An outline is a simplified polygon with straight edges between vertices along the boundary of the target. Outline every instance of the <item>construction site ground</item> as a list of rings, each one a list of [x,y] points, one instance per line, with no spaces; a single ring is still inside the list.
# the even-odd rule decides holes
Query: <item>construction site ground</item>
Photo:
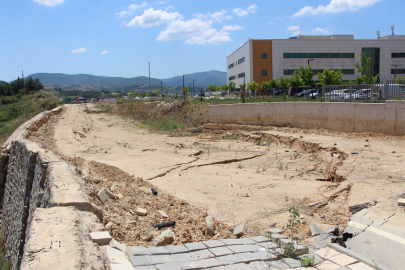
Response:
[[[265,235],[265,230],[271,227],[285,228],[290,215],[288,211],[293,205],[300,211],[302,223],[298,233],[305,238],[310,235],[309,224],[316,223],[322,230],[337,224],[344,228],[349,220],[349,206],[365,203],[373,205],[376,198],[390,198],[394,194],[405,190],[405,149],[404,138],[378,134],[338,133],[320,129],[306,130],[296,128],[209,124],[186,131],[187,136],[150,133],[145,127],[136,122],[113,114],[100,111],[93,105],[82,105],[65,105],[64,111],[50,120],[29,138],[65,157],[72,165],[76,165],[86,181],[88,192],[93,195],[103,188],[109,189],[117,196],[116,200],[108,200],[104,205],[94,195],[92,201],[103,210],[103,225],[112,222],[111,235],[119,241],[128,245],[151,246],[160,232],[153,226],[158,223],[174,220],[176,237],[174,244],[235,237],[232,233],[234,226],[244,223],[248,228],[246,236]],[[213,216],[217,233],[213,236],[206,236],[204,218],[208,215]],[[155,214],[155,210],[164,210],[170,217],[163,221]],[[134,213],[138,206],[148,210],[148,216],[139,216]],[[157,188],[158,196],[151,194],[151,187]],[[308,205],[316,202],[321,202],[315,206]]]

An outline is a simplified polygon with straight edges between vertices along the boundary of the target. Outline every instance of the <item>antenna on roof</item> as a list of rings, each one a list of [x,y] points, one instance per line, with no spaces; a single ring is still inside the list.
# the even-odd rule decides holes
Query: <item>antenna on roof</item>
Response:
[[[379,29],[376,33],[378,37],[379,39],[380,37],[380,31]]]
[[[393,36],[394,34],[394,25],[391,26],[392,34]]]

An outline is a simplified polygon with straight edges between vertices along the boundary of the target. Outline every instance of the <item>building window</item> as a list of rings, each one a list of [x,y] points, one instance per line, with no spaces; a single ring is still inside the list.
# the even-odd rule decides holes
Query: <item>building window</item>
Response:
[[[283,56],[285,58],[354,58],[354,53],[284,53]]]
[[[240,64],[244,62],[245,60],[244,56],[243,58],[242,58],[238,60],[238,64]]]
[[[239,75],[238,73],[238,78],[242,78],[245,77],[245,73],[240,73]]]
[[[405,69],[396,69],[396,74],[405,74]],[[391,74],[395,74],[395,69],[391,69]]]
[[[355,74],[354,73],[354,69],[341,69],[342,74],[349,75]],[[299,70],[295,69],[291,69],[293,70],[284,70],[284,75],[293,75],[294,72]],[[325,70],[323,69],[312,69],[312,71],[316,74],[321,73]],[[337,71],[337,69],[330,69],[333,70]]]
[[[235,80],[235,76],[231,76],[230,78],[229,76],[229,81]]]
[[[262,70],[262,75],[265,76],[267,75],[267,70]]]
[[[229,65],[228,68],[229,69],[230,69],[234,67],[234,63],[233,63]]]
[[[405,52],[400,52],[396,53],[392,53],[391,57],[394,58],[405,58]]]
[[[261,55],[262,59],[267,59],[267,53],[262,53]]]

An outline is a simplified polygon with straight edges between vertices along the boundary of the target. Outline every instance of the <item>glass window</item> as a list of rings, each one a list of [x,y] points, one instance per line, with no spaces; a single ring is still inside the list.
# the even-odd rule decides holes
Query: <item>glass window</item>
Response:
[[[238,60],[238,64],[240,64],[244,62],[245,60],[244,56],[243,58],[242,58]]]
[[[242,78],[245,77],[245,73],[240,73],[239,75],[238,73],[238,78]]]
[[[349,74],[354,74],[354,69],[341,69],[342,74],[351,75]],[[292,69],[294,70],[284,70],[284,75],[293,75],[294,72],[299,70],[295,69]],[[325,70],[323,69],[313,69],[312,71],[316,74],[322,73]],[[333,70],[337,71],[337,69],[330,69]],[[397,74],[399,74],[398,71]]]
[[[262,59],[267,59],[267,53],[262,53],[261,55]]]
[[[231,76],[230,78],[229,76],[229,81],[235,80],[235,76]]]
[[[284,53],[283,56],[285,58],[354,58],[354,53]]]
[[[392,56],[390,57],[395,58],[405,58],[405,52],[400,53],[402,52],[400,52],[396,52],[398,53],[392,53]]]
[[[267,70],[262,70],[262,75],[265,76],[267,75]]]
[[[405,74],[405,69],[396,69],[396,74]],[[395,74],[395,69],[391,69],[391,74]]]
[[[228,68],[229,69],[233,68],[234,66],[233,62],[232,64],[229,65]]]

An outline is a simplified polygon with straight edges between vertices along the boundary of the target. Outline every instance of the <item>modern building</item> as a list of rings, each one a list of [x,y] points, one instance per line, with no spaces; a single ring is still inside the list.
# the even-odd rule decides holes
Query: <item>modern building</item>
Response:
[[[254,81],[260,84],[273,78],[288,77],[292,75],[294,71],[300,69],[300,65],[305,67],[310,65],[315,73],[321,72],[325,69],[335,69],[340,68],[343,74],[344,80],[354,80],[355,77],[360,75],[355,68],[355,63],[360,61],[360,53],[363,52],[368,57],[372,59],[372,66],[371,75],[379,74],[380,81],[384,82],[389,79],[394,79],[395,72],[397,76],[405,76],[405,35],[392,35],[383,37],[373,40],[356,40],[353,35],[333,35],[329,36],[302,36],[286,39],[258,40],[250,39],[235,51],[227,57],[227,75],[228,83],[234,80],[236,88],[245,81],[246,83]],[[313,78],[317,81],[317,75]]]

